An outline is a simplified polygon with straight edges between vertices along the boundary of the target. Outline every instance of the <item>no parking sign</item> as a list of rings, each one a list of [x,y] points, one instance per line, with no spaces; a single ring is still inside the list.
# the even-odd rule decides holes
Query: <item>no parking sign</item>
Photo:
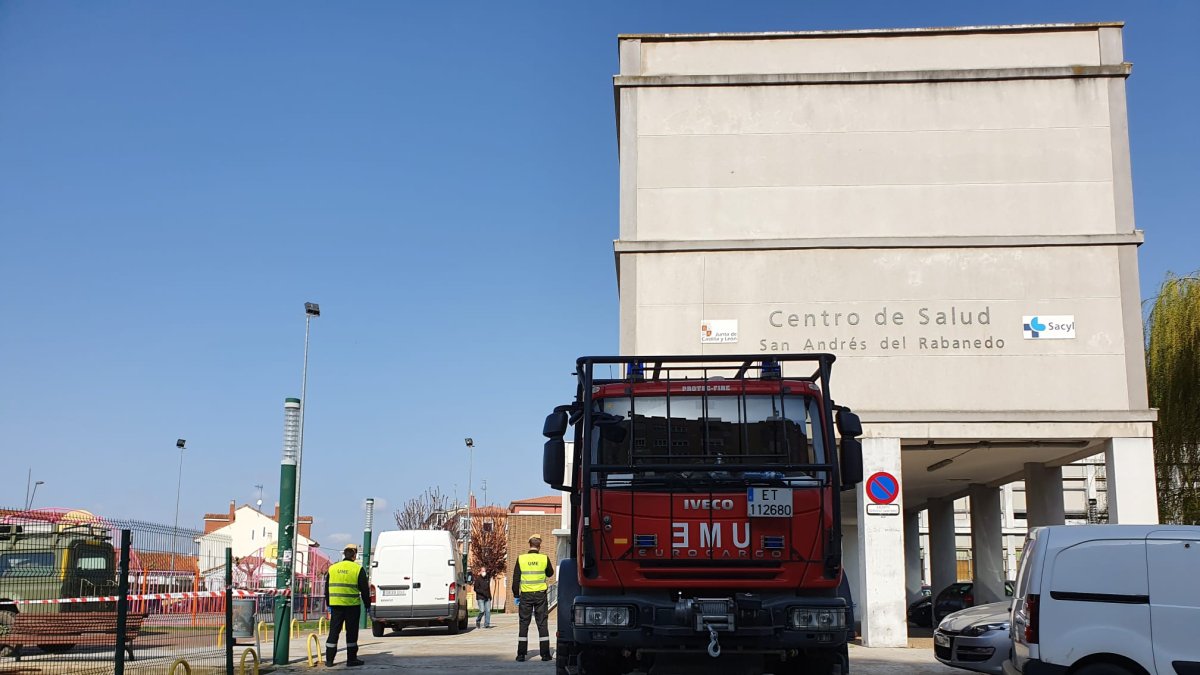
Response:
[[[899,496],[900,484],[897,478],[888,472],[878,472],[871,475],[865,483],[865,493],[871,503],[866,505],[866,513],[870,515],[899,515],[899,505],[893,503]]]

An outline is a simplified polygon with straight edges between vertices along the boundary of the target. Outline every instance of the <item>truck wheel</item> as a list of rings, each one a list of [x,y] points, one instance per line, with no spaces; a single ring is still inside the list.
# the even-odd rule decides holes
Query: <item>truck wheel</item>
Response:
[[[385,630],[385,626],[382,622],[376,621],[372,621],[372,635],[377,638],[383,637]]]
[[[15,618],[19,612],[15,603],[7,599],[0,599],[0,635],[10,632],[12,624],[15,623]],[[6,657],[14,654],[17,648],[6,645],[0,644],[0,657]]]
[[[571,665],[572,653],[574,646],[573,642],[558,640],[555,646],[555,655],[556,675],[569,675],[568,665]]]
[[[460,631],[460,623],[457,618],[453,618],[447,622],[448,633],[451,635],[457,635]]]
[[[584,649],[579,653],[579,675],[620,675],[626,671],[618,665],[610,654],[602,653]]]

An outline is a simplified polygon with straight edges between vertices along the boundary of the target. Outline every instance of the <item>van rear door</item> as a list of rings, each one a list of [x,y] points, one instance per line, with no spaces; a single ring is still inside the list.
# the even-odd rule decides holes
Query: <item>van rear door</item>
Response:
[[[1195,578],[1200,566],[1200,527],[1186,529],[1153,531],[1147,537],[1147,553],[1154,659],[1158,673],[1200,672],[1200,650],[1196,648],[1197,629],[1200,625],[1200,585]],[[1193,670],[1180,667],[1181,662]]]
[[[450,543],[450,537],[448,533],[445,542],[422,541],[414,546],[413,571],[414,587],[412,605],[424,616],[436,616],[445,615],[449,601],[450,586],[455,580],[455,563]],[[420,610],[430,611],[436,609],[437,613],[429,614]]]
[[[413,545],[405,543],[389,543],[379,547],[375,554],[375,567],[372,572],[372,581],[376,588],[376,605],[383,616],[396,617],[411,617],[413,598]]]

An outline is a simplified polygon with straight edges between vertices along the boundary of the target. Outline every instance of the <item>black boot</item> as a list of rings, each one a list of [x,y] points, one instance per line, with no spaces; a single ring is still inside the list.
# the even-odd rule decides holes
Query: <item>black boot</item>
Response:
[[[326,649],[325,662],[326,667],[330,667],[334,665],[334,658],[336,654],[336,648],[331,648],[327,647]]]
[[[540,644],[540,655],[542,661],[548,661],[552,660],[552,658],[548,641],[542,641]]]
[[[522,662],[526,661],[526,652],[522,650],[523,651],[518,651],[517,655],[515,660],[518,662]]]
[[[346,665],[349,667],[354,667],[364,665],[364,661],[357,658],[358,650],[358,645],[347,646],[347,660]]]

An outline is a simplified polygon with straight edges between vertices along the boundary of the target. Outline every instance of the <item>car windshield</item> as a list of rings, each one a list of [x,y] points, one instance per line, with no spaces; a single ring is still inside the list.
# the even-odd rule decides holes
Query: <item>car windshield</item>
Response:
[[[609,416],[602,426],[593,461],[599,464],[622,467],[614,472],[629,477],[647,477],[677,468],[681,473],[696,465],[728,465],[728,471],[704,473],[711,478],[721,478],[717,474],[769,473],[780,479],[812,475],[795,467],[827,462],[817,402],[813,397],[798,395],[710,396],[634,397],[603,398],[597,401],[598,409]],[[751,471],[738,471],[739,467],[752,467]]]

